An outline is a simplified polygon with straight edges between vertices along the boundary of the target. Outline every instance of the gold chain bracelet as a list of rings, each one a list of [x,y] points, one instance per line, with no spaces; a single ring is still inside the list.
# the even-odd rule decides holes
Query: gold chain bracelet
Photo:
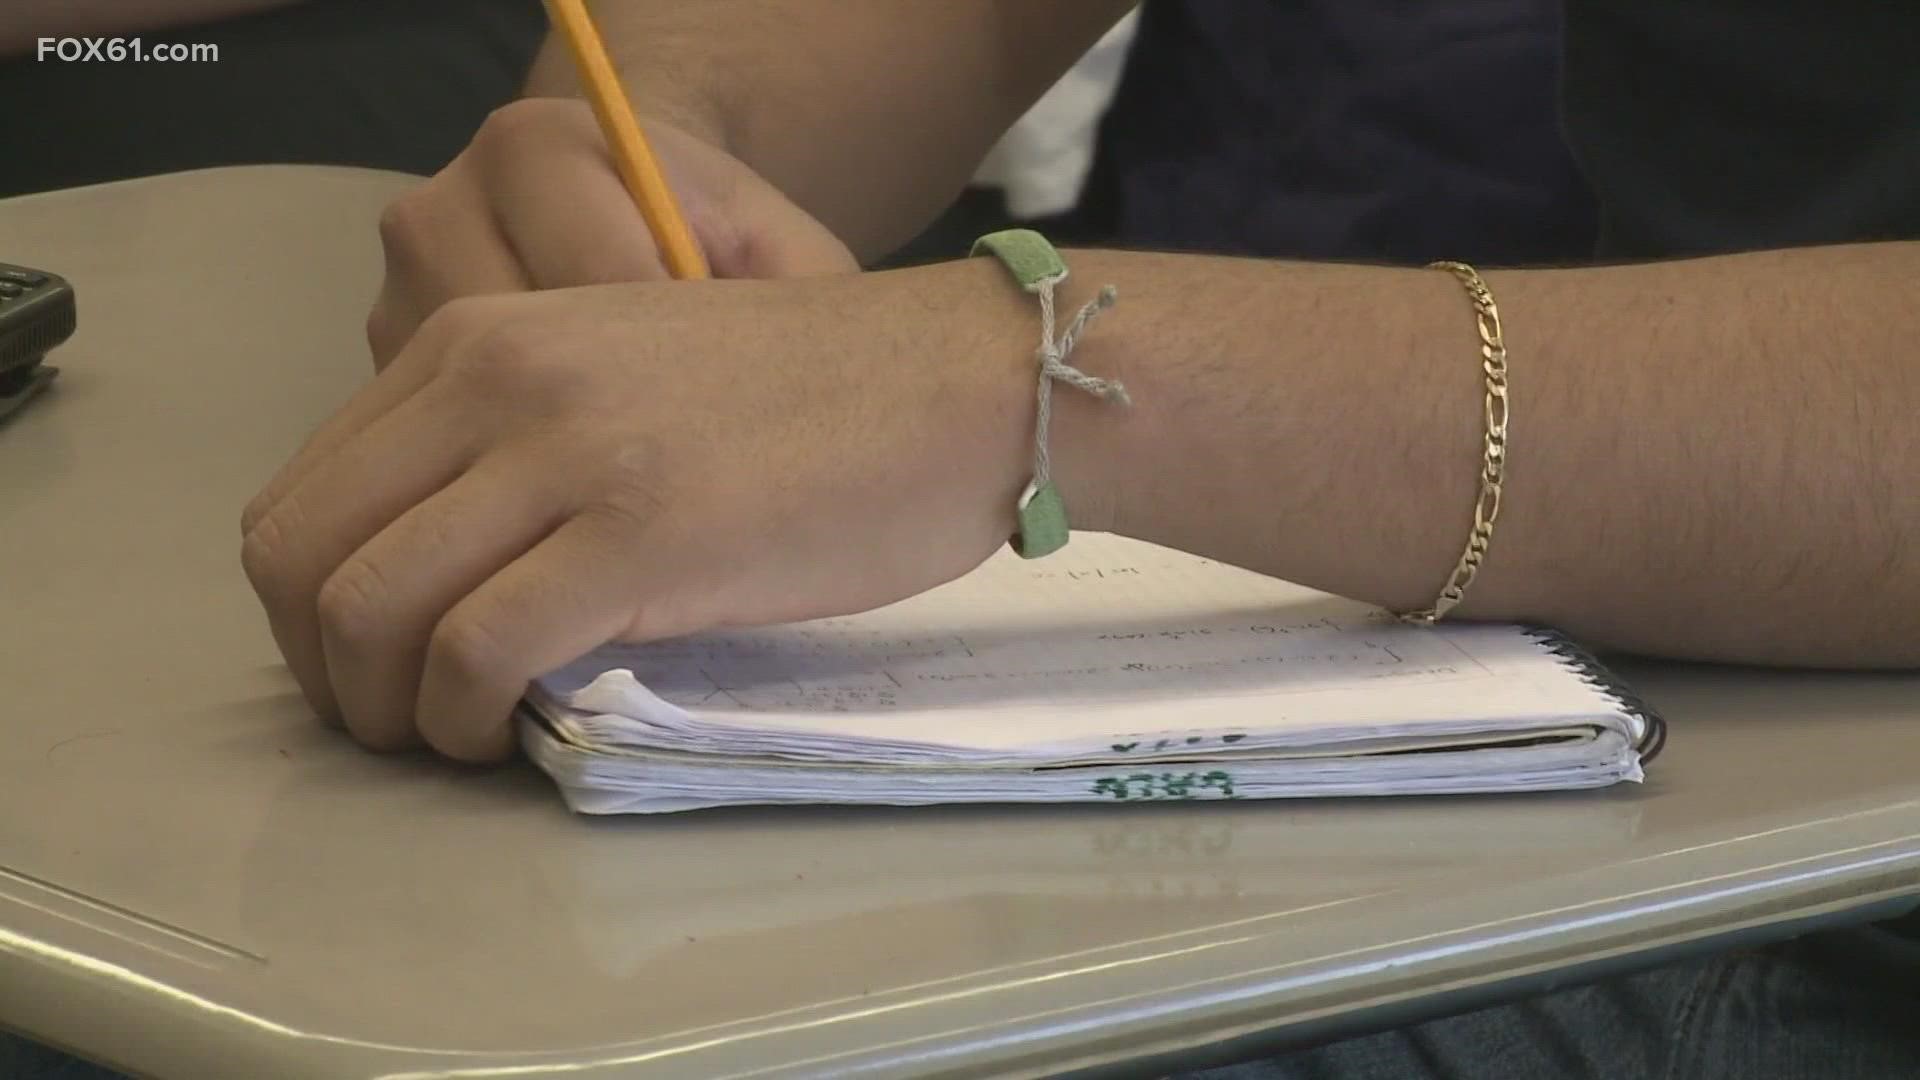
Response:
[[[1472,299],[1481,345],[1485,381],[1483,458],[1472,530],[1463,554],[1432,607],[1400,615],[1407,622],[1430,627],[1460,602],[1468,586],[1473,582],[1488,551],[1493,530],[1500,511],[1505,468],[1509,402],[1507,356],[1498,309],[1488,286],[1472,266],[1455,260],[1431,263],[1429,268],[1447,271],[1460,281]]]

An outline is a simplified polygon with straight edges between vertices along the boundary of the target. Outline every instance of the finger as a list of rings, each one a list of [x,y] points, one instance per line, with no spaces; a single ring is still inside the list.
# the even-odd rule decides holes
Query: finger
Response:
[[[370,356],[376,375],[391,366],[430,314],[410,295],[408,283],[390,271],[383,279],[381,290],[368,314],[365,331]]]
[[[484,457],[445,488],[401,515],[335,570],[320,589],[318,607],[325,668],[331,689],[348,729],[364,744],[379,749],[401,748],[416,742],[414,714],[428,643],[435,627],[455,604],[543,539],[561,521],[569,497],[540,466],[538,456],[493,454]]]
[[[668,276],[644,218],[620,177],[590,116],[575,117],[571,109],[550,122],[588,121],[582,137],[564,140],[544,138],[541,154],[503,153],[493,156],[496,225],[532,283],[531,288],[549,289],[663,279]]]
[[[528,286],[527,277],[512,252],[493,215],[487,190],[483,187],[485,163],[472,149],[464,152],[439,175],[394,200],[381,215],[380,228],[388,277],[406,283],[405,294],[422,308],[422,317],[448,301],[462,296],[524,291]]]
[[[309,435],[308,440],[247,505],[241,517],[242,535],[248,535],[312,470],[330,458],[341,446],[421,391],[439,371],[443,358],[488,324],[477,318],[469,319],[450,310],[433,320],[394,364],[382,371]]]
[[[297,681],[320,716],[331,719],[339,714],[327,677],[319,625],[318,593],[322,585],[346,559],[400,515],[454,480],[472,459],[479,437],[472,425],[448,423],[441,393],[430,390],[411,398],[321,461],[249,531],[242,548],[242,564],[264,607],[272,632]]]
[[[495,217],[487,195],[480,185],[479,165],[470,149],[438,176],[391,203],[381,217],[380,230],[386,263],[382,291],[368,320],[367,335],[377,368],[384,368],[441,306],[462,297],[527,291],[532,285]]]
[[[570,519],[553,534],[458,603],[434,630],[422,676],[415,723],[426,741],[446,756],[469,761],[497,760],[513,753],[512,711],[531,681],[622,635],[632,624],[636,601],[644,606],[659,602],[664,612],[668,598],[658,584],[673,581],[672,576],[645,571],[645,553],[636,550],[631,523],[589,512]],[[679,633],[672,618],[662,622],[662,634]],[[645,583],[657,583],[651,597]]]
[[[352,437],[406,401],[428,382],[430,372],[417,368],[405,369],[395,368],[383,373],[360,390],[311,433],[303,445],[249,502],[240,517],[242,537],[253,534],[261,523],[312,470],[326,460]]]

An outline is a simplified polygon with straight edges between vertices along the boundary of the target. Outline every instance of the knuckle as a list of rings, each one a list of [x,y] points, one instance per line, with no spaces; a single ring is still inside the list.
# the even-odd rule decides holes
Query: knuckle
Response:
[[[407,191],[389,202],[380,215],[378,227],[383,246],[389,255],[411,250],[427,231],[428,208],[431,197],[431,183],[424,183]]]
[[[370,311],[365,322],[365,340],[374,359],[376,369],[382,368],[399,350],[401,343],[397,322],[388,305],[380,302]]]
[[[466,396],[484,401],[512,401],[517,409],[527,409],[535,403],[528,396],[536,388],[531,373],[532,362],[511,339],[512,335],[497,331],[490,331],[466,346],[452,351],[445,361],[444,374]]]
[[[504,661],[499,638],[484,620],[473,615],[457,611],[444,618],[434,630],[429,647],[429,664],[456,681],[466,681],[485,678],[500,668]]]
[[[452,351],[448,372],[463,383],[469,392],[493,402],[510,401],[520,413],[536,415],[567,411],[591,399],[595,381],[592,366],[572,363],[554,353],[540,323],[512,319],[492,321],[468,340],[466,345]]]
[[[240,518],[241,534],[243,539],[251,536],[256,530],[260,523],[266,519],[272,509],[274,492],[270,488],[264,490],[249,501],[243,509]]]
[[[516,148],[529,137],[546,129],[555,102],[533,98],[514,101],[495,109],[486,117],[476,135],[474,142],[475,148],[486,154],[498,153],[509,154],[517,152]]]
[[[270,605],[285,594],[284,572],[286,551],[282,540],[283,532],[274,513],[267,513],[252,524],[244,538],[241,551],[241,561],[244,574],[259,597]]]
[[[513,319],[493,319],[486,323],[469,353],[485,367],[513,372],[525,372],[539,364],[548,351],[539,327],[530,321]]]
[[[423,320],[415,333],[415,338],[435,351],[456,358],[464,357],[470,350],[454,348],[490,335],[492,325],[498,320],[492,313],[492,306],[486,298],[467,296],[452,299],[436,308]]]
[[[371,563],[353,558],[337,569],[321,586],[317,599],[317,610],[326,639],[351,647],[364,646],[373,641],[387,623],[389,590],[382,575]]]

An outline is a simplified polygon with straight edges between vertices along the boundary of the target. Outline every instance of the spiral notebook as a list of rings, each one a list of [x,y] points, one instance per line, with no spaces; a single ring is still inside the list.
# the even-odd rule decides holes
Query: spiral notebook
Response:
[[[522,740],[532,760],[553,777],[571,808],[584,813],[656,813],[745,804],[1093,803],[1514,792],[1593,788],[1638,780],[1663,739],[1664,723],[1589,654],[1555,632],[1515,625],[1406,626],[1383,612],[1210,560],[1110,535],[1078,534],[1066,550],[1033,562],[1003,551],[966,577],[917,597],[863,615],[599,650],[535,683],[523,707]]]

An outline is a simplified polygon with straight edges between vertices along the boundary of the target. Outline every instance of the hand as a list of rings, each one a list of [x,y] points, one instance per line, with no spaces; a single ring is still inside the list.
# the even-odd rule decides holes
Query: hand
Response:
[[[381,224],[387,278],[367,324],[376,367],[389,363],[426,319],[447,302],[461,297],[659,279],[667,276],[640,212],[615,170],[589,105],[574,100],[546,99],[519,101],[494,113],[463,154],[437,176],[391,204]],[[716,277],[782,277],[850,272],[858,268],[853,256],[835,236],[734,157],[663,121],[648,121],[647,134]]]
[[[910,271],[786,282],[718,282],[615,286],[455,301],[433,316],[394,362],[322,428],[246,510],[243,561],[289,664],[314,706],[373,748],[403,748],[419,739],[460,760],[491,760],[512,751],[510,711],[528,681],[612,639],[651,640],[706,630],[854,613],[906,597],[962,575],[1007,541],[1031,462],[1034,312],[998,266],[984,259]],[[1056,446],[1077,405],[1059,402]]]

